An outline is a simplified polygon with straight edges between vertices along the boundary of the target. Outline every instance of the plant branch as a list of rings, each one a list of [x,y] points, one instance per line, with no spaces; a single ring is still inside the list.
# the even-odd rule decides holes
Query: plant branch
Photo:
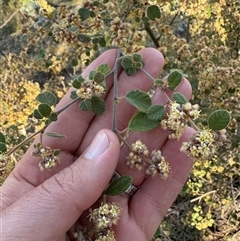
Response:
[[[18,9],[8,18],[9,19],[5,21],[0,27],[0,29],[7,25],[11,20],[20,10],[21,9]]]
[[[20,147],[31,139],[38,134],[41,133],[46,129],[47,125],[46,125],[43,127],[35,133],[34,133],[24,140],[9,151],[5,154],[9,156],[13,153]]]
[[[150,24],[146,24],[145,22],[144,27],[145,29],[148,34],[152,40],[156,48],[159,48],[160,46],[158,40],[153,33],[149,25]]]
[[[34,133],[20,143],[8,152],[6,153],[8,156],[15,152],[17,149],[23,145],[28,141],[34,137],[38,134],[40,133],[40,134],[44,132],[44,131],[47,127],[49,125],[46,125],[43,127],[35,133]],[[75,99],[59,110],[54,113],[59,114],[65,110],[74,103],[81,98],[79,97]],[[42,136],[40,136],[40,142],[42,142]]]
[[[198,197],[191,200],[190,201],[190,202],[194,202],[200,200],[204,197],[210,194],[212,194],[218,191],[219,190],[213,190],[211,191],[210,191]]]
[[[119,58],[121,54],[121,50],[119,49],[118,48],[117,57],[116,55],[116,60],[114,68],[114,97],[113,110],[112,127],[113,132],[117,133],[116,132],[116,117],[118,96],[117,80],[118,78],[118,58]]]

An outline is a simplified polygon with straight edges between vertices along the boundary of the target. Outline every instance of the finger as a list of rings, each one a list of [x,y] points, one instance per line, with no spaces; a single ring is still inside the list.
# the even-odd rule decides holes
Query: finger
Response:
[[[160,126],[151,131],[141,132],[133,132],[127,140],[130,145],[135,142],[139,139],[144,143],[145,143],[150,153],[155,149],[160,150],[165,144],[168,140],[169,131],[163,130]],[[141,184],[145,179],[145,170],[139,171],[135,169],[130,169],[126,164],[126,158],[130,152],[130,148],[125,145],[121,148],[120,159],[117,167],[117,171],[122,175],[127,174],[132,176],[133,180],[133,184],[137,186]],[[191,86],[188,80],[184,78],[180,85],[178,86],[176,90],[184,95],[188,99],[190,99],[192,91]],[[165,97],[164,99],[163,93],[159,90],[157,90],[154,95],[152,100],[153,104],[165,105],[167,102]],[[171,97],[172,95],[172,91],[167,91],[168,96]]]
[[[141,230],[144,230],[145,236],[149,238],[145,240],[150,240],[153,236],[160,222],[166,213],[167,211],[178,195],[187,179],[192,166],[193,162],[186,154],[179,151],[183,141],[188,141],[190,137],[195,131],[190,127],[186,129],[183,135],[179,141],[175,140],[168,140],[162,151],[162,154],[170,165],[171,169],[169,176],[166,180],[163,179],[158,176],[154,177],[148,177],[143,183],[140,188],[135,194],[131,200],[129,208],[130,215],[138,224]],[[150,217],[147,219],[144,217]]]
[[[11,235],[18,234],[18,240],[22,240],[26,241],[31,240],[41,241],[58,240],[62,237],[78,218],[84,210],[88,209],[99,197],[107,185],[112,175],[117,163],[119,152],[119,142],[115,134],[108,130],[101,130],[96,136],[90,146],[77,161],[57,174],[52,177],[36,188],[22,197],[8,208],[3,211],[2,216],[4,219],[2,230],[2,236],[4,240],[10,240]],[[14,232],[11,230],[14,226]],[[62,218],[58,218],[60,214]]]
[[[153,83],[142,71],[138,71],[134,76],[128,76],[123,70],[118,78],[118,97],[124,96],[131,90],[139,89],[144,91],[148,91],[151,87]],[[112,128],[113,110],[114,98],[113,94],[114,90],[112,88],[107,97],[106,102],[107,110],[100,116],[95,117],[90,129],[84,139],[78,153],[80,153],[88,144],[95,132],[100,128]],[[163,67],[164,61],[163,57],[161,53],[155,49],[151,48],[145,48],[138,52],[141,56],[144,63],[144,70],[150,74],[154,79],[161,73]],[[127,103],[126,99],[121,99],[117,107],[116,125],[119,130],[125,129],[128,125],[129,120],[136,111],[136,108]]]
[[[80,144],[84,135],[88,128],[88,126],[94,116],[92,112],[81,112],[76,102],[58,116],[58,121],[51,123],[46,131],[59,133],[65,135],[67,138],[59,139],[48,137],[43,137],[43,142],[44,146],[49,146],[53,148],[61,149],[60,160],[62,160],[59,165],[50,171],[40,172],[38,164],[40,159],[32,157],[31,153],[33,149],[33,143],[5,182],[8,184],[3,190],[3,195],[8,196],[9,200],[7,201],[8,205],[12,202],[20,197],[52,176],[71,164],[75,159],[74,153]],[[111,69],[115,62],[117,50],[113,49],[105,52],[85,69],[82,75],[87,76],[91,70],[95,70],[97,66],[103,63],[108,63]],[[70,89],[57,106],[56,111],[62,108],[71,101],[70,96],[72,89]],[[110,89],[112,84],[112,76],[107,79],[108,88]],[[35,143],[39,142],[39,138],[36,138]]]

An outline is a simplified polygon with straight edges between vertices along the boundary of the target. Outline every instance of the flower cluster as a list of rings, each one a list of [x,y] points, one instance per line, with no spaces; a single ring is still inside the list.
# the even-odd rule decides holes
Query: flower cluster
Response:
[[[94,241],[116,241],[114,234],[115,233],[111,230],[107,230],[103,235],[103,233],[99,234],[98,238]]]
[[[167,115],[167,119],[163,119],[161,122],[161,125],[164,130],[169,129],[171,130],[171,133],[169,134],[169,138],[174,139],[179,139],[184,131],[185,130],[187,119],[186,121],[186,116],[181,107],[180,104],[179,104],[175,102],[171,102],[169,108],[169,112]]]
[[[3,176],[5,173],[8,160],[8,156],[4,153],[1,153],[0,151],[0,176]]]
[[[146,163],[144,160],[144,156],[147,157],[149,153],[149,152],[145,144],[143,144],[141,140],[137,140],[136,142],[131,145],[131,151],[128,156],[127,159],[127,164],[131,169],[135,168],[138,170],[142,170],[146,164]]]
[[[119,205],[118,203],[101,203],[100,207],[93,210],[90,209],[89,219],[93,222],[95,229],[95,230],[100,232],[104,230],[111,229],[113,225],[117,225],[118,220],[119,220],[122,209]]]
[[[186,127],[188,119],[190,119],[194,120],[198,118],[200,114],[199,107],[197,104],[193,105],[189,102],[186,103],[181,106],[181,105],[175,102],[171,102],[169,106],[169,113],[167,114],[167,118],[161,121],[161,125],[164,130],[169,129],[170,129],[169,138],[172,139],[177,139],[179,140]]]
[[[40,170],[51,169],[57,165],[60,162],[59,157],[60,150],[58,149],[53,149],[49,147],[44,147],[39,143],[34,145],[34,148],[32,152],[32,156],[39,157],[41,158],[41,161],[39,163]]]
[[[216,151],[218,146],[222,145],[225,140],[227,139],[225,134],[226,130],[224,129],[217,132],[213,132],[212,130],[207,129],[196,132],[191,138],[189,143],[185,142],[184,142],[181,148],[181,151],[185,152],[189,156],[195,160],[205,160],[210,157],[213,156]]]
[[[40,6],[41,9],[45,10],[47,14],[51,14],[54,10],[54,8],[50,6],[46,0],[34,0],[35,3]]]
[[[53,30],[54,38],[55,36],[56,41],[61,42],[66,41],[68,43],[72,43],[70,44],[76,43],[78,42],[78,38],[76,34],[74,32],[67,30],[64,29],[59,27],[55,27]]]
[[[148,175],[153,177],[157,175],[158,173],[164,179],[166,179],[168,176],[171,169],[168,162],[165,159],[162,155],[160,150],[153,150],[151,154],[152,160],[152,164],[147,168],[146,173]]]
[[[94,81],[93,81],[88,78],[86,78],[86,80],[81,83],[81,87],[76,91],[76,93],[80,98],[85,99],[91,99],[93,95],[94,96],[100,97],[106,92],[106,88],[103,86],[99,84]]]

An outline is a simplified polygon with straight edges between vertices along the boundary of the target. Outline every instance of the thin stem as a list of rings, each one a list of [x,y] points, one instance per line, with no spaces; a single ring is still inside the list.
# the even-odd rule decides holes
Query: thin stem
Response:
[[[20,147],[35,136],[40,133],[41,133],[46,129],[47,125],[43,127],[35,133],[34,133],[30,136],[24,140],[16,146],[13,148],[8,152],[5,154],[9,156],[13,153]]]
[[[118,58],[119,58],[121,54],[121,50],[119,49],[118,48],[117,57],[116,55],[116,60],[114,68],[113,72],[114,70],[114,96],[113,111],[112,128],[113,132],[117,133],[116,132],[116,120],[117,108],[118,92],[117,84],[118,78]]]
[[[144,24],[144,28],[152,40],[156,48],[159,48],[160,46],[158,40],[153,33],[149,25],[150,24]]]
[[[117,132],[116,133],[117,135],[122,142],[129,147],[130,151],[131,149],[131,147],[121,135]]]
[[[143,69],[141,67],[141,71],[154,82],[155,82],[155,79],[147,72]]]
[[[219,190],[213,190],[211,191],[210,191],[198,197],[191,200],[190,201],[190,202],[194,202],[200,200],[204,197],[208,195],[212,194],[218,191]]]
[[[17,149],[23,145],[28,141],[34,137],[38,134],[41,133],[39,134],[43,133],[45,129],[46,129],[48,125],[46,125],[43,127],[35,133],[34,133],[20,143],[16,146],[13,148],[8,152],[7,153],[8,156],[15,152]],[[59,110],[54,113],[59,114],[62,112],[78,100],[81,98],[79,97],[75,99]],[[40,135],[40,143],[42,143],[42,135]]]
[[[78,100],[81,98],[79,97],[73,100],[65,106],[59,110],[54,113],[59,114],[65,110]]]
[[[193,119],[188,118],[188,120],[193,128],[197,131],[199,131],[200,130],[198,126],[191,120]]]

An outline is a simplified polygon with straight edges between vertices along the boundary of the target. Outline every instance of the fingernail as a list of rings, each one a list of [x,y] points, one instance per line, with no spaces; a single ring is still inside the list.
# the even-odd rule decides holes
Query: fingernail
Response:
[[[92,160],[96,158],[102,154],[108,148],[109,144],[108,138],[104,131],[99,131],[86,151],[83,155],[84,158],[90,160]]]

